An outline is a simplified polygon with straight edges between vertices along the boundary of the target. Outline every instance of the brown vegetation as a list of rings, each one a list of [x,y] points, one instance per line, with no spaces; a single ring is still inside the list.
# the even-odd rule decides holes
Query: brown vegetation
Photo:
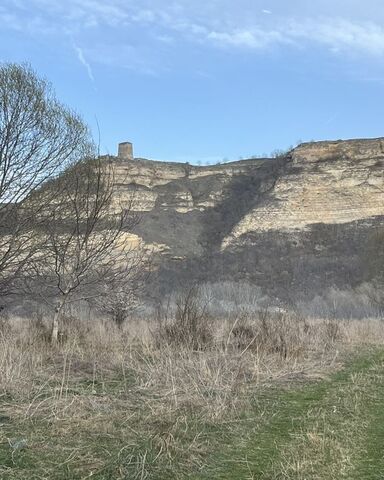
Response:
[[[69,317],[62,324],[60,343],[51,346],[49,325],[41,318],[33,320],[2,318],[0,335],[0,413],[7,426],[8,437],[0,433],[0,445],[13,449],[11,463],[0,468],[0,472],[12,479],[21,479],[33,471],[47,478],[62,478],[59,473],[65,464],[67,474],[79,478],[93,475],[97,478],[187,478],[191,471],[204,467],[204,458],[210,451],[210,442],[206,436],[211,428],[230,430],[241,425],[242,412],[250,412],[256,399],[264,397],[271,386],[279,387],[318,380],[340,365],[346,352],[357,345],[384,344],[384,335],[381,320],[350,321],[314,320],[306,321],[288,313],[241,314],[227,319],[214,318],[187,295],[176,314],[161,319],[131,319],[120,328],[109,320]],[[182,334],[181,326],[188,332],[200,332],[195,343]],[[11,446],[21,442],[27,443],[25,455]],[[252,421],[256,426],[264,422],[262,409]],[[273,389],[269,408],[273,410]],[[23,464],[23,458],[29,458],[30,464]]]
[[[147,389],[171,409],[173,402],[179,403],[185,401],[202,405],[214,415],[216,406],[211,401],[205,402],[206,389],[216,390],[215,398],[222,408],[236,399],[236,395],[228,397],[231,392],[282,377],[289,372],[305,372],[310,373],[327,367],[340,352],[352,345],[384,343],[384,335],[380,319],[360,321],[305,320],[289,313],[271,313],[264,311],[257,314],[223,320],[206,315],[203,332],[196,342],[187,341],[188,335],[183,335],[183,330],[200,332],[203,327],[203,316],[196,327],[196,317],[190,313],[185,317],[180,317],[180,311],[175,317],[164,319],[159,323],[158,319],[132,319],[119,328],[111,322],[96,318],[90,320],[67,317],[67,321],[62,324],[61,341],[55,348],[49,345],[49,326],[42,318],[27,321],[19,318],[2,319],[0,335],[0,387],[2,395],[17,395],[33,397],[45,378],[52,386],[52,401],[56,399],[59,386],[59,397],[68,396],[71,383],[82,377],[97,383],[120,374],[122,383],[128,372],[136,387]],[[171,397],[165,392],[172,392]]]

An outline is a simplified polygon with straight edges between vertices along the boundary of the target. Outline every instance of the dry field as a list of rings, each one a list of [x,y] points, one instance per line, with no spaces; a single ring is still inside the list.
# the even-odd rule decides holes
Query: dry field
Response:
[[[2,319],[0,331],[0,479],[148,479],[221,478],[344,478],[340,472],[349,470],[344,464],[353,451],[347,444],[334,461],[334,476],[306,476],[320,455],[325,455],[324,437],[312,428],[304,434],[302,422],[293,429],[305,437],[300,440],[288,431],[301,414],[318,422],[320,414],[312,404],[301,404],[299,411],[287,416],[287,398],[298,392],[320,389],[354,357],[379,349],[384,343],[383,323],[379,319],[332,321],[303,319],[294,314],[262,312],[223,320],[186,311],[171,318],[129,320],[121,330],[109,321],[67,319],[59,345],[52,346],[45,340],[48,332],[43,320]],[[309,460],[303,465],[295,460],[298,451],[305,452],[309,442],[315,450],[308,453]],[[280,418],[284,419],[275,432],[273,423]]]

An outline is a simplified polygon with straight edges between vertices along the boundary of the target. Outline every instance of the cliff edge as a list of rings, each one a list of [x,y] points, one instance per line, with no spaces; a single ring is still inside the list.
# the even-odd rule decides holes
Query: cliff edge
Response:
[[[252,159],[212,166],[198,167],[183,163],[158,162],[144,159],[124,160],[113,158],[119,197],[123,200],[135,191],[135,208],[142,213],[142,220],[134,233],[158,252],[158,273],[163,289],[172,289],[174,285],[189,281],[247,280],[278,296],[289,290],[299,295],[312,296],[331,286],[353,286],[366,279],[365,261],[371,236],[384,227],[384,138],[379,139],[303,143],[283,157],[269,159]]]

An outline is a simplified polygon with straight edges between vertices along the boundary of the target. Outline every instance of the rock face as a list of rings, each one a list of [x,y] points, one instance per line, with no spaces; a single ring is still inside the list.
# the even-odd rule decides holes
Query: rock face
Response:
[[[280,297],[291,295],[302,297],[312,296],[331,286],[343,287],[356,285],[367,278],[366,259],[371,253],[371,240],[378,230],[384,227],[384,139],[304,143],[283,157],[272,159],[254,159],[206,167],[197,167],[186,164],[158,162],[141,159],[123,162],[113,158],[120,199],[128,201],[134,190],[135,208],[143,213],[142,220],[134,233],[161,252],[158,258],[159,274],[157,278],[165,290],[190,281],[247,280],[260,286],[266,291]]]

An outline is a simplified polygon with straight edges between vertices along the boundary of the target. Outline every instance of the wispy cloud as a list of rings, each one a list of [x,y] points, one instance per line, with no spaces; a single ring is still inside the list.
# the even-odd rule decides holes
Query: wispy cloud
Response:
[[[289,45],[304,48],[314,44],[326,47],[335,53],[344,52],[350,52],[355,54],[362,53],[373,55],[384,55],[384,27],[371,23],[358,23],[340,19],[325,19],[319,20],[307,19],[299,21],[294,19],[289,19],[282,22],[273,29],[258,26],[249,28],[218,31],[212,31],[207,35],[207,39],[221,46],[242,47],[260,50],[275,45]]]
[[[132,15],[132,20],[136,22],[143,23],[152,23],[156,21],[156,17],[157,17],[154,11],[150,10],[140,10],[138,11]]]
[[[84,67],[86,70],[88,76],[92,83],[95,83],[95,79],[91,66],[87,60],[85,59],[84,54],[82,49],[74,44],[74,48],[77,54],[77,57],[80,62]]]
[[[350,9],[349,17],[343,16],[342,9],[335,6],[333,17],[319,15],[326,10],[316,6],[306,8],[303,14],[288,8],[286,2],[282,2],[278,12],[275,0],[273,10],[250,7],[248,1],[239,0],[240,6],[232,7],[230,2],[221,0],[228,8],[220,8],[220,2],[206,2],[201,0],[169,2],[162,0],[143,0],[139,7],[135,0],[65,0],[3,0],[0,10],[0,21],[3,29],[11,29],[35,35],[60,35],[76,39],[84,45],[84,49],[74,46],[78,59],[87,71],[90,81],[95,82],[90,62],[85,58],[84,50],[93,63],[111,63],[114,58],[117,65],[130,65],[133,45],[141,51],[135,57],[133,64],[141,64],[143,71],[153,71],[152,62],[160,66],[153,53],[161,49],[179,48],[181,42],[209,45],[215,48],[240,49],[258,52],[274,48],[309,49],[317,45],[335,54],[346,53],[361,55],[384,56],[384,28],[380,18],[367,18],[362,7]],[[96,34],[98,47],[103,54],[94,54]],[[330,0],[322,0],[318,5],[329,6]],[[118,45],[118,55],[114,50]],[[121,57],[127,55],[126,61]]]
[[[287,35],[294,39],[306,40],[327,46],[335,52],[342,51],[348,51],[356,53],[367,53],[377,55],[384,55],[384,28],[380,25],[370,22],[359,23],[341,19],[324,19],[320,21],[309,19],[300,22],[296,20],[290,21]]]
[[[276,44],[286,43],[291,40],[281,32],[275,30],[266,31],[258,28],[253,30],[238,30],[226,32],[221,31],[212,31],[207,35],[207,39],[210,40],[219,45],[225,46],[244,47],[255,49],[262,49],[271,45]]]

